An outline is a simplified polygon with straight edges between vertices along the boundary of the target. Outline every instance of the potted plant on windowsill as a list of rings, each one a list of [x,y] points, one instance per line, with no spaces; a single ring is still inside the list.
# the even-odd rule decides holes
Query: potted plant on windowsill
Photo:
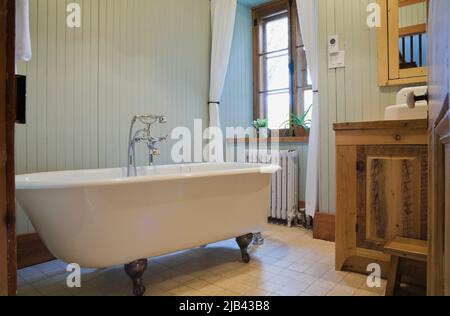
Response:
[[[294,137],[309,136],[311,122],[312,121],[307,119],[308,115],[311,110],[312,106],[310,106],[306,112],[300,117],[292,113],[290,115],[288,120],[284,122],[281,126],[284,127],[288,127],[287,132],[288,133],[287,137]]]
[[[258,139],[259,138],[268,138],[269,134],[268,127],[268,119],[258,118],[260,119],[255,120],[252,125],[256,130]]]

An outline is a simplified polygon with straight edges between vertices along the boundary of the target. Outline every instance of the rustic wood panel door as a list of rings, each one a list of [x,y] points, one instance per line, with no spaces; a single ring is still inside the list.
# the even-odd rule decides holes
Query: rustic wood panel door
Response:
[[[383,251],[385,243],[398,236],[423,240],[427,240],[427,211],[428,167],[427,146],[417,145],[411,146],[359,146],[357,150],[358,187],[357,191],[358,219],[358,229],[357,246],[361,248]]]
[[[430,0],[429,23],[429,83],[430,125],[429,135],[430,143],[430,160],[429,177],[430,181],[429,228],[428,289],[429,295],[450,295],[450,127],[449,104],[450,80],[450,20],[448,16],[450,9],[450,1]]]

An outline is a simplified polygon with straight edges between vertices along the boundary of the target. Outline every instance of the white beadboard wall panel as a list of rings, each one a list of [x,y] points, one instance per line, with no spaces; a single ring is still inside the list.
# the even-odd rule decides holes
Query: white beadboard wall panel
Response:
[[[179,126],[193,127],[193,119],[198,118],[203,119],[206,127],[207,121],[207,101],[209,85],[210,36],[209,1],[197,0],[186,0],[182,1],[172,0],[136,0],[132,1],[120,0],[100,0],[100,7],[99,124],[99,167],[114,167],[126,165],[126,159],[129,125],[133,115],[139,113],[165,114],[168,118],[168,124],[164,126],[155,126],[155,134],[168,134],[172,128]],[[158,162],[170,162],[170,143],[161,146],[162,156],[158,158]],[[142,153],[140,163],[144,162],[146,158]]]
[[[406,6],[399,8],[399,27],[404,27],[413,26],[419,24],[427,23],[427,5],[426,1],[421,3],[418,3],[411,5]]]
[[[336,171],[335,136],[332,126],[335,122],[374,120],[383,119],[385,107],[395,103],[395,97],[400,87],[379,88],[377,84],[377,61],[376,30],[369,28],[366,23],[367,14],[366,9],[371,0],[322,0],[317,3],[318,10],[319,81],[320,106],[320,187],[319,191],[320,211],[327,213],[335,213],[336,205]],[[346,67],[333,70],[328,70],[327,44],[328,36],[338,34],[341,48],[346,54]]]
[[[27,76],[27,125],[16,125],[16,173],[19,174],[80,168],[98,168],[97,123],[98,41],[98,0],[88,0],[70,1],[79,3],[82,8],[83,25],[81,29],[70,29],[66,27],[66,6],[68,1],[54,0],[30,0],[30,26],[32,42],[33,58],[29,63],[18,62],[18,72]],[[19,207],[17,213],[18,233],[32,232],[33,228]]]
[[[225,132],[225,127],[250,127],[253,121],[253,95],[252,38],[252,16],[251,9],[239,3],[237,7],[237,15],[229,66],[223,95],[220,106],[221,122]]]

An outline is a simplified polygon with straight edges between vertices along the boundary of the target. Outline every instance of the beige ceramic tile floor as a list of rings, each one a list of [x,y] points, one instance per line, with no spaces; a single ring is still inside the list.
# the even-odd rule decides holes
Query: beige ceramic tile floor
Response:
[[[265,242],[263,246],[251,248],[252,261],[248,264],[240,263],[240,252],[234,240],[227,241],[188,251],[151,259],[143,280],[147,288],[146,295],[151,296],[281,296],[375,296],[384,294],[385,282],[382,282],[382,288],[374,289],[366,287],[366,277],[358,274],[334,271],[334,243],[312,239],[311,233],[298,228],[290,228],[267,224],[267,230],[264,234]],[[96,296],[119,296],[131,294],[131,282],[121,266],[98,270],[82,270],[82,287],[78,289],[69,289],[66,285],[66,264],[58,260],[18,271],[19,295],[26,296],[48,295],[53,296],[69,295]]]

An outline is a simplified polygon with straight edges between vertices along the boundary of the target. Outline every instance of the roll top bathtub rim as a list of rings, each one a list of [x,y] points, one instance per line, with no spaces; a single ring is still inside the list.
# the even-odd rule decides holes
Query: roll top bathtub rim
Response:
[[[179,164],[155,166],[137,167],[137,177],[128,177],[126,168],[91,169],[81,170],[47,172],[19,175],[15,176],[16,186],[16,190],[31,189],[50,189],[107,185],[112,185],[118,183],[137,183],[173,180],[188,178],[198,178],[229,175],[257,173],[264,174],[273,174],[277,172],[282,168],[278,165],[270,164],[255,164],[226,162],[228,163],[199,163]]]

